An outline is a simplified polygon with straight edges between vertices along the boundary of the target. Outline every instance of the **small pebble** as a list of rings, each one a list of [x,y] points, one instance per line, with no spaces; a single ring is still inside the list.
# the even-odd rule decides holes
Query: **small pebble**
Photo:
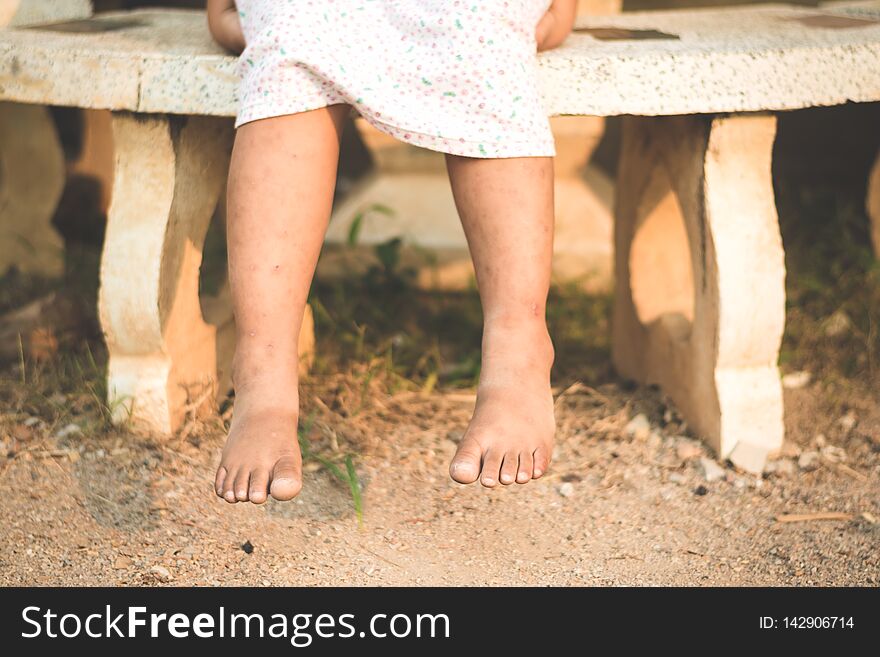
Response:
[[[801,455],[798,459],[798,467],[804,471],[812,471],[817,469],[820,464],[820,456],[818,452],[813,451],[809,451],[801,454]]]
[[[725,470],[714,461],[714,460],[707,457],[702,457],[700,460],[700,469],[706,481],[711,483],[725,478],[726,474]]]
[[[841,309],[834,313],[825,321],[824,328],[825,334],[829,337],[837,337],[849,332],[852,322],[847,314]]]
[[[558,491],[560,495],[567,498],[572,496],[574,492],[574,485],[569,482],[565,482],[559,486]]]
[[[703,453],[702,447],[691,442],[684,442],[679,444],[676,450],[676,453],[679,459],[685,461],[700,457]]]
[[[704,496],[708,493],[708,489],[703,485],[698,485],[694,490],[694,494],[698,496]]]
[[[73,423],[69,423],[55,433],[55,439],[63,439],[68,437],[82,434],[82,431],[78,424]]]
[[[113,568],[119,570],[127,569],[131,567],[133,563],[131,559],[125,555],[119,555],[114,562]]]
[[[857,421],[856,415],[853,411],[849,411],[837,421],[842,428],[847,434],[854,428]]]
[[[254,547],[252,543],[248,540],[246,542],[241,545],[241,549],[247,554],[252,554],[254,550]]]
[[[168,582],[172,580],[172,576],[169,570],[163,566],[159,565],[155,565],[150,569],[150,573],[152,574],[162,581]]]
[[[458,444],[461,440],[464,432],[459,430],[449,430],[446,434],[446,439],[454,444]]]
[[[832,463],[837,463],[847,461],[847,454],[845,450],[835,445],[827,445],[821,449],[821,456],[826,460]]]
[[[630,420],[625,427],[624,431],[627,436],[639,440],[647,439],[651,431],[651,426],[649,420],[645,414],[640,413]]]
[[[792,390],[806,387],[811,382],[811,373],[808,371],[798,371],[786,374],[782,378],[782,384],[783,388]]]
[[[780,459],[780,460],[768,462],[765,467],[764,472],[768,474],[774,474],[778,476],[790,476],[796,473],[796,466],[793,460],[787,459]]]

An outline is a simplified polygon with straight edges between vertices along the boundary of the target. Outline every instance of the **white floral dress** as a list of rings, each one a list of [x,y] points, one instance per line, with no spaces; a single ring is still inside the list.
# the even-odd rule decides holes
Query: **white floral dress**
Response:
[[[538,91],[535,28],[552,0],[236,0],[248,48],[241,54],[238,126],[257,120],[302,112],[336,104],[350,104],[375,127],[403,141],[442,152],[480,158],[551,156],[555,153],[552,132]]]

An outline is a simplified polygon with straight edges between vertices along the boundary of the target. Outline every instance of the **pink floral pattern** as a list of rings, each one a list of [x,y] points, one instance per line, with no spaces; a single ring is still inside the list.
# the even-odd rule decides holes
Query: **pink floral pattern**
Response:
[[[241,88],[237,126],[256,120],[306,111],[340,103],[351,104],[369,123],[405,142],[446,153],[481,158],[552,156],[555,152],[553,138],[538,89],[535,32],[537,22],[550,5],[550,0],[236,0],[248,47],[240,58]]]

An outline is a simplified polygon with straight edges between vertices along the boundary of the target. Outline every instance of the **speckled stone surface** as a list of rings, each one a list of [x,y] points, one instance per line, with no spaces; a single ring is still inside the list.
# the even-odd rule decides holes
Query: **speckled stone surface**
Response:
[[[91,0],[0,0],[0,25],[10,25],[14,26],[70,20],[76,18],[89,17],[92,13]]]
[[[695,113],[776,110],[880,100],[880,1],[829,4],[819,9],[786,5],[765,5],[681,11],[626,13],[620,16],[590,17],[579,20],[579,28],[619,28],[636,31],[655,30],[678,38],[668,38],[603,41],[583,32],[573,35],[562,48],[542,56],[542,84],[547,107],[550,113],[668,115]]]
[[[549,114],[617,115],[622,114],[655,115],[773,110],[880,100],[880,0],[826,4],[820,9],[779,5],[765,5],[718,9],[630,13],[619,16],[596,16],[580,19],[579,28],[634,31],[636,36],[662,37],[602,40],[594,33],[576,32],[562,48],[541,56],[542,86]],[[105,14],[79,26],[87,32],[28,29],[0,29],[0,100],[149,112],[231,116],[236,113],[235,61],[210,41],[202,11],[146,10],[120,14]]]
[[[0,30],[0,99],[25,102],[156,113],[171,113],[233,116],[236,110],[236,89],[235,58],[227,55],[210,40],[204,12],[179,10],[142,10],[132,12],[104,14],[85,21],[55,27]]]

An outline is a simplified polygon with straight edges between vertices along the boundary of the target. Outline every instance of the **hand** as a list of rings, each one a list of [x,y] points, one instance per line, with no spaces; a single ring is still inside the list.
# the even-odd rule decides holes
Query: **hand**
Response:
[[[576,14],[577,6],[577,0],[553,0],[551,6],[539,22],[536,29],[536,38],[537,48],[539,52],[551,49],[561,45],[572,31]]]
[[[238,54],[243,51],[246,45],[245,40],[236,6],[234,0],[207,0],[207,13],[209,29],[215,41],[226,49]]]

